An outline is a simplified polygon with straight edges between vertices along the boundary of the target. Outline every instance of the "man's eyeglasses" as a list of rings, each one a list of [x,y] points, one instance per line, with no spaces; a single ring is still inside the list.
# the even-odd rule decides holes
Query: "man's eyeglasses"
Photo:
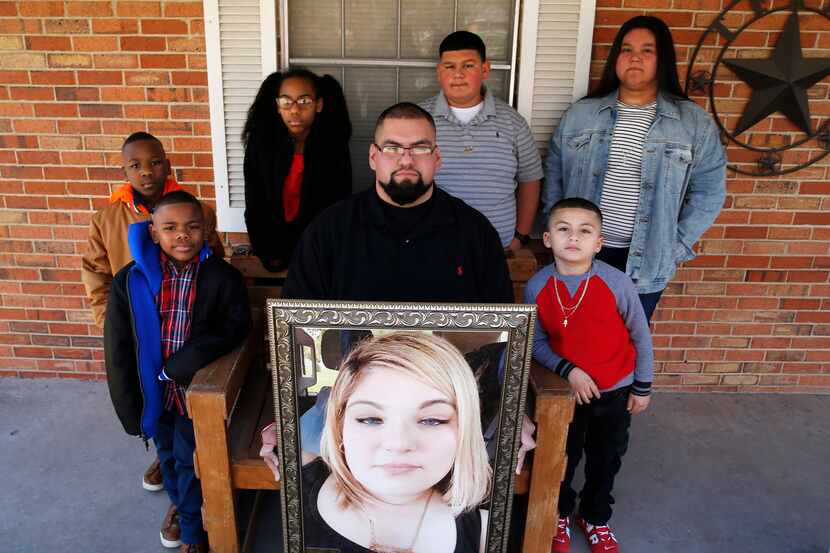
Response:
[[[381,153],[390,158],[401,158],[407,150],[413,158],[424,157],[431,154],[435,151],[436,146],[419,145],[408,147],[397,145],[389,144],[381,146],[375,143],[373,144]]]
[[[289,110],[296,104],[301,109],[308,107],[316,101],[311,96],[302,96],[296,99],[286,96],[281,96],[277,98],[277,104],[279,109]]]

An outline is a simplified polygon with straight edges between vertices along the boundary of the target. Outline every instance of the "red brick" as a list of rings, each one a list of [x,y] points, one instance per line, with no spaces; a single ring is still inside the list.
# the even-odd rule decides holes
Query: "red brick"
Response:
[[[49,346],[69,346],[71,345],[69,337],[63,336],[39,335],[32,335],[32,345]]]
[[[787,281],[792,282],[821,282],[819,283],[827,282],[829,275],[827,271],[789,271]]]
[[[52,358],[52,349],[45,347],[27,347],[22,346],[14,348],[14,353],[16,357],[41,358]]]
[[[90,32],[89,19],[72,19],[62,18],[60,19],[48,19],[44,21],[44,29],[47,34],[67,34],[71,35],[86,34]]]
[[[105,68],[113,69],[117,68],[128,69],[138,67],[138,56],[135,54],[93,54],[93,63],[95,67],[100,69]]]
[[[38,1],[34,2],[29,1],[25,2],[19,2],[19,14],[24,17],[29,16],[52,17],[65,15],[64,10],[64,3],[61,1]]]
[[[830,182],[802,182],[799,187],[799,194],[826,195],[830,195]]]
[[[59,132],[63,134],[101,134],[101,122],[92,120],[60,120],[58,123]]]
[[[147,100],[153,102],[189,102],[190,98],[189,89],[176,87],[172,88],[157,88],[151,87],[146,89]]]
[[[122,168],[118,167],[111,167],[107,168],[101,167],[89,167],[87,170],[88,176],[90,180],[99,180],[116,181],[123,178],[124,174]]]
[[[93,355],[91,351],[87,349],[71,348],[54,348],[54,358],[59,359],[92,359]]]
[[[120,37],[120,46],[122,51],[164,51],[166,48],[165,38],[156,37],[130,36]]]
[[[122,106],[114,104],[80,104],[80,117],[101,118],[118,118],[123,116]]]
[[[18,151],[17,153],[18,163],[26,165],[40,165],[45,164],[56,165],[60,163],[60,157],[58,152],[50,151]]]
[[[138,19],[92,19],[92,30],[94,34],[136,34],[138,31]],[[125,3],[119,2],[120,6]]]
[[[24,117],[31,116],[34,112],[32,104],[8,103],[0,103],[0,117],[4,116],[13,117]],[[8,120],[0,120],[0,132],[10,132],[11,128],[10,128]]]
[[[203,37],[196,37],[194,38],[167,38],[167,50],[173,52],[205,52],[205,43]],[[198,68],[201,64],[195,64],[196,58],[192,59],[189,59],[188,67],[193,68]]]
[[[78,87],[55,87],[55,96],[58,101],[83,101],[87,102],[94,101],[98,101],[100,97],[99,89],[88,87],[84,88]]]
[[[32,84],[72,85],[76,83],[75,78],[75,72],[71,71],[32,71],[31,74]]]
[[[165,105],[124,105],[124,117],[132,119],[167,119],[168,115],[168,107]]]
[[[103,163],[103,155],[99,152],[61,152],[61,159],[64,164],[71,165],[99,165]]]
[[[759,256],[741,255],[739,256],[729,256],[726,262],[726,266],[732,268],[765,268],[769,267],[770,261],[770,256]]]
[[[164,13],[165,17],[202,17],[203,13],[202,2],[167,2],[164,6]]]
[[[179,19],[141,19],[141,33],[145,35],[175,35],[188,34],[188,25],[186,21]]]
[[[25,71],[16,71],[13,70],[9,71],[0,71],[0,83],[7,84],[29,84],[29,72]],[[186,74],[190,74],[188,71]]]
[[[748,239],[762,239],[767,237],[767,227],[737,226],[731,226],[726,228],[725,233],[725,238]]]
[[[7,178],[20,179],[35,179],[43,177],[43,169],[39,167],[28,167],[6,166],[2,166],[0,169],[0,176]],[[6,197],[7,201],[10,197]]]
[[[101,100],[105,102],[137,102],[135,101],[142,102],[146,100],[145,88],[133,87],[107,87],[101,89]]]
[[[179,69],[188,67],[187,58],[184,54],[142,54],[140,57],[140,66],[143,68],[164,68]]]
[[[112,36],[93,36],[91,37],[73,37],[73,50],[81,52],[110,52],[118,50],[118,41],[116,37]]]
[[[161,6],[159,1],[119,1],[116,7],[118,16],[137,17],[144,17],[161,16]]]
[[[137,71],[135,72],[125,72],[125,84],[136,86],[152,86],[169,84],[169,72],[164,72]]]
[[[78,108],[77,104],[63,103],[52,103],[50,104],[37,104],[34,106],[35,110],[35,115],[38,117],[78,117]]]
[[[830,225],[830,213],[799,212],[795,214],[793,224],[800,225]]]
[[[89,17],[105,16],[109,16],[113,15],[111,2],[107,1],[100,1],[96,2],[66,2],[67,15],[73,15]]]
[[[53,269],[43,269],[40,271],[43,281],[57,281],[61,282],[65,281],[76,282],[80,282],[80,271]]]
[[[14,130],[18,133],[44,133],[48,134],[55,133],[57,126],[56,121],[47,119],[23,119],[23,120],[14,120]],[[8,161],[2,161],[2,163],[8,163]]]
[[[48,167],[44,169],[44,178],[51,180],[73,180],[84,179],[86,176],[85,169],[78,167]]]
[[[31,50],[56,51],[71,51],[72,49],[71,41],[69,37],[43,36],[30,36],[26,38],[26,49]]]
[[[208,86],[207,73],[203,71],[173,71],[171,74],[173,84],[181,86]]]

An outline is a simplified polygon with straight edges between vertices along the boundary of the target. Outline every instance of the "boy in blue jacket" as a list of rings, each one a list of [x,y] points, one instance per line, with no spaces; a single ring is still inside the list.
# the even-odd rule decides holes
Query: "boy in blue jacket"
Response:
[[[129,247],[134,260],[115,275],[108,302],[104,330],[105,361],[110,394],[117,414],[128,434],[154,440],[160,459],[164,485],[172,503],[161,532],[162,545],[190,553],[208,551],[207,538],[201,519],[202,493],[192,465],[195,442],[193,426],[186,413],[185,394],[187,387],[198,370],[231,350],[244,340],[250,328],[250,313],[245,285],[241,274],[221,258],[213,255],[205,240],[203,211],[200,202],[186,191],[174,191],[159,199],[151,219],[129,226]],[[180,526],[180,540],[171,537],[178,532],[164,533],[175,526]]]

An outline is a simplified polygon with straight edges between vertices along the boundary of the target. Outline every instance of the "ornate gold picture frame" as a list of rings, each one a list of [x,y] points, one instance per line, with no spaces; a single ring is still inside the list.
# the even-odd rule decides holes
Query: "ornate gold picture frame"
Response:
[[[314,392],[334,378],[339,361],[338,348],[349,335],[385,334],[401,331],[437,334],[451,342],[464,354],[476,377],[481,400],[482,426],[486,441],[489,430],[488,451],[493,474],[490,496],[480,507],[488,511],[485,548],[486,553],[503,553],[507,550],[515,470],[526,397],[536,306],[504,304],[433,304],[328,302],[301,300],[272,300],[267,302],[267,318],[277,426],[277,449],[281,478],[281,510],[284,553],[299,553],[321,550],[305,547],[304,540],[302,449],[300,426],[301,411],[313,401]]]

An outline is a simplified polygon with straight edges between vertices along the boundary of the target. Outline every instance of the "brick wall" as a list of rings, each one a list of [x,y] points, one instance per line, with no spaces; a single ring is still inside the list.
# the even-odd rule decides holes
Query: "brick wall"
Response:
[[[101,378],[103,371],[100,331],[92,322],[80,277],[80,255],[84,252],[88,223],[93,211],[105,205],[112,188],[124,182],[119,151],[122,140],[131,132],[145,130],[162,139],[179,181],[202,198],[212,199],[213,195],[202,2],[93,2],[27,1],[0,3],[0,374],[39,377]]]
[[[180,180],[201,197],[212,200],[213,194],[201,2],[162,2],[0,2],[0,375],[82,378],[102,378],[100,333],[91,320],[78,275],[88,222],[93,210],[104,205],[113,185],[122,180],[118,150],[126,134],[144,129],[162,138]],[[830,211],[830,164],[825,161],[786,177],[750,178],[730,174],[726,208],[700,245],[702,256],[681,269],[659,306],[654,327],[658,361],[657,383],[664,388],[680,390],[830,392]],[[700,33],[722,7],[718,0],[598,0],[592,74],[596,79],[618,26],[632,15],[649,12],[665,18],[674,29],[682,77]],[[782,21],[760,22],[740,46],[743,56],[767,56]],[[747,87],[734,79],[718,86],[718,107],[733,125],[748,95]],[[804,30],[805,54],[830,56],[830,26],[815,16]],[[773,144],[799,136],[780,116],[751,131],[753,144]],[[811,90],[814,121],[829,114],[828,80]],[[814,143],[784,156],[785,163],[816,150]],[[738,10],[728,17],[733,29],[751,12]],[[745,153],[730,146],[729,159],[744,160]]]

